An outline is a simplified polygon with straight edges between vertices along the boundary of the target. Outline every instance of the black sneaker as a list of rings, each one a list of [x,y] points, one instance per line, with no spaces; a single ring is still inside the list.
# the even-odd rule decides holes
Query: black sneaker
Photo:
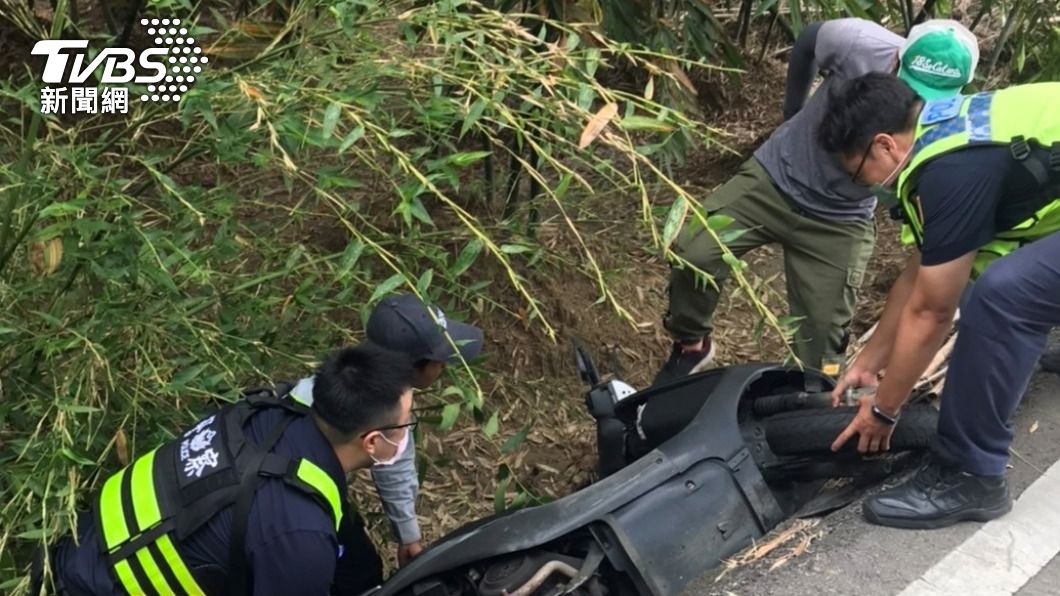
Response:
[[[709,337],[703,339],[703,348],[696,350],[690,350],[686,348],[679,342],[674,342],[670,356],[657,374],[652,384],[654,386],[665,384],[688,375],[708,369],[715,355],[715,347]]]
[[[899,528],[932,529],[949,526],[961,521],[987,521],[997,518],[1011,510],[1012,504],[1005,476],[989,477],[971,475],[933,459],[911,479],[902,485],[881,492],[864,500],[863,511],[866,519],[875,524]]]

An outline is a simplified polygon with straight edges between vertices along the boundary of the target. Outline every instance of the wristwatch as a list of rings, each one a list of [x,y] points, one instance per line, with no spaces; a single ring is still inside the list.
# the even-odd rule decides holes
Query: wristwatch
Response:
[[[900,409],[898,414],[892,416],[880,410],[874,398],[872,401],[871,412],[876,419],[888,425],[893,426],[897,424],[901,414]]]

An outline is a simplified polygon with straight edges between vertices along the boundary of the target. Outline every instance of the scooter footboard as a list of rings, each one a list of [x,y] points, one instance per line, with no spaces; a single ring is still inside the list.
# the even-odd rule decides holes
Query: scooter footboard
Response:
[[[615,568],[630,575],[640,592],[647,595],[668,596],[680,593],[686,585],[740,550],[762,535],[759,520],[728,466],[720,460],[707,460],[698,463],[684,473],[674,477],[602,519],[606,525],[598,530],[602,535],[598,536]]]

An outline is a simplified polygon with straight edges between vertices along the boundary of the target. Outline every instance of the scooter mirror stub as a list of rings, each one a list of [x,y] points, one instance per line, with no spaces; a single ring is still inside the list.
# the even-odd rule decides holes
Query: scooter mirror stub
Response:
[[[618,379],[607,382],[607,386],[608,390],[613,399],[614,404],[618,402],[637,393],[637,390],[627,383]]]

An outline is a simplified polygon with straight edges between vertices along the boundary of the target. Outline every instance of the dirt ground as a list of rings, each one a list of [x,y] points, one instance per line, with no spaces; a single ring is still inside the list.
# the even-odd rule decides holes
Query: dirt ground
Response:
[[[641,222],[640,204],[634,200],[609,202],[606,219],[581,220],[577,220],[585,241],[596,258],[618,303],[628,312],[634,322],[623,320],[601,297],[599,288],[565,223],[544,213],[537,237],[551,252],[543,264],[524,272],[546,318],[557,330],[555,342],[549,339],[540,325],[510,315],[525,308],[514,294],[503,308],[483,309],[472,321],[484,328],[487,340],[485,362],[478,377],[487,395],[487,407],[501,413],[501,437],[488,440],[465,416],[448,434],[424,425],[418,451],[421,473],[420,520],[426,543],[465,523],[493,512],[498,465],[508,465],[519,484],[536,497],[559,498],[593,481],[595,459],[595,430],[582,400],[585,387],[577,378],[570,345],[575,338],[591,349],[605,372],[614,372],[635,386],[645,387],[668,355],[670,343],[660,321],[666,306],[667,263],[650,248],[650,236]],[[743,85],[725,87],[723,116],[715,121],[726,134],[721,140],[730,150],[714,149],[691,156],[676,180],[705,194],[725,181],[780,122],[784,66],[782,59],[767,59],[744,76]],[[729,294],[718,310],[715,335],[719,364],[780,359],[784,354],[780,338],[767,333],[760,343],[752,335],[759,318],[745,298]],[[884,213],[880,215],[877,248],[866,276],[853,329],[858,334],[872,325],[906,254],[897,240],[898,228]],[[751,272],[776,290],[767,302],[778,314],[786,311],[781,248],[769,245],[747,256]],[[353,485],[356,499],[378,542],[386,539],[388,530],[366,477]],[[510,453],[502,453],[498,446],[529,424],[526,442]]]

